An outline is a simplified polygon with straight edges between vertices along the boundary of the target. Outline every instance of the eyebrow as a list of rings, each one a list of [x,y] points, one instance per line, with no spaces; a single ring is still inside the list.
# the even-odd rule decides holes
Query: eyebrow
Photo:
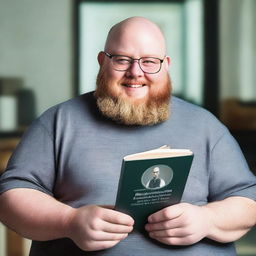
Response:
[[[157,55],[153,54],[145,54],[147,55],[143,55],[138,58],[151,57],[160,59],[164,59],[166,55],[165,54],[163,58],[162,58]],[[137,59],[137,58],[134,57],[128,54],[124,53],[117,53],[113,52],[115,53],[111,53],[111,55],[124,56]]]

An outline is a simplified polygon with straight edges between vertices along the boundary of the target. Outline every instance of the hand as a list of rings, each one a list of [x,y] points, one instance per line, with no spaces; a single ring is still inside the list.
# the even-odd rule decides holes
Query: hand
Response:
[[[210,228],[210,223],[207,211],[203,206],[197,206],[186,203],[181,203],[163,209],[151,215],[148,219],[148,223],[145,228],[149,233],[150,237],[159,241],[165,244],[172,245],[190,245],[195,243],[199,241],[207,235]]]
[[[133,228],[134,220],[129,216],[120,212],[107,208],[99,206],[93,205],[89,205],[74,210],[68,226],[69,232],[68,238],[69,237],[83,250],[88,251],[92,251],[106,249],[114,246],[122,240],[126,238]]]

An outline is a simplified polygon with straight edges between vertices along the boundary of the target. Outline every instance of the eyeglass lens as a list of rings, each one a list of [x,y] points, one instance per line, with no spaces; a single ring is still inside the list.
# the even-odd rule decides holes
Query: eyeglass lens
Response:
[[[142,71],[146,73],[158,73],[161,68],[161,60],[157,58],[149,57],[144,57],[137,60]],[[114,68],[115,69],[119,71],[125,71],[129,69],[135,60],[129,57],[125,56],[113,56],[112,59],[112,61]]]

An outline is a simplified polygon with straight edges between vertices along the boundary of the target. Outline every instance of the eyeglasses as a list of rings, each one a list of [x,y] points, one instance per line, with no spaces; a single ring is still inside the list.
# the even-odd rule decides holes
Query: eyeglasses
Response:
[[[106,56],[110,58],[113,66],[114,70],[119,71],[127,71],[135,61],[138,61],[139,66],[141,70],[145,73],[152,74],[158,73],[161,69],[162,64],[164,60],[165,59],[161,59],[154,57],[142,57],[138,59],[135,59],[131,57],[122,55],[112,55],[106,52],[104,52]]]

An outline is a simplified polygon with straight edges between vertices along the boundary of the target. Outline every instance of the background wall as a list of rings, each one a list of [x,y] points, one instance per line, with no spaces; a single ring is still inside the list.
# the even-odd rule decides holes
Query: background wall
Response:
[[[41,113],[50,106],[67,99],[71,97],[73,92],[72,75],[72,67],[73,63],[72,54],[73,41],[72,34],[72,0],[0,0],[0,77],[21,77],[24,81],[24,86],[33,90],[36,96],[37,114]],[[256,33],[254,28],[255,22],[256,0],[220,0],[220,36],[221,64],[220,62],[221,85],[220,94],[221,98],[235,97],[239,97],[246,100],[252,100],[256,98],[256,87],[254,86],[256,78],[256,74],[253,69],[256,60],[255,49]]]
[[[221,84],[220,95],[220,99],[231,98],[236,98],[245,101],[256,101],[256,74],[255,70],[256,64],[256,28],[255,30],[256,22],[256,0],[221,0],[220,3],[220,80]]]
[[[50,106],[67,99],[72,96],[72,43],[72,1],[68,0],[0,0],[0,78],[5,77],[21,77],[24,81],[24,86],[33,90],[36,96],[36,103],[37,115],[41,113]]]
[[[72,0],[0,0],[0,78],[9,78],[17,77],[23,79],[24,87],[30,89],[34,92],[36,99],[36,112],[37,116],[51,106],[72,97],[73,88],[72,79],[73,60],[72,59],[73,46],[72,29]],[[6,230],[0,222],[0,256],[6,256]],[[27,256],[30,244],[30,240],[24,240],[23,251],[16,255]]]

